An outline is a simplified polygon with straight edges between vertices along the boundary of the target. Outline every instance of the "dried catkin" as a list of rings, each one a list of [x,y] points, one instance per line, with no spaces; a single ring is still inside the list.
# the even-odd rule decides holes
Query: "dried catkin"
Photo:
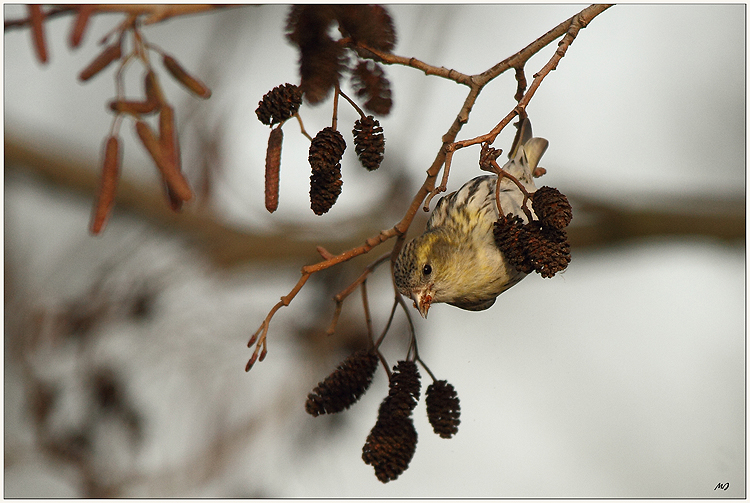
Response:
[[[80,5],[77,7],[78,11],[70,35],[69,43],[72,48],[78,47],[81,42],[89,21],[91,15],[95,9],[95,5]]]
[[[283,134],[281,127],[277,127],[272,129],[269,135],[266,157],[265,170],[265,207],[271,214],[278,208],[280,167],[280,163]]]
[[[176,61],[174,57],[164,54],[162,60],[164,65],[171,75],[187,89],[194,94],[204,99],[207,99],[211,97],[211,91],[205,84],[195,77],[191,75]]]
[[[114,204],[117,183],[120,171],[120,145],[119,138],[115,136],[109,136],[105,141],[105,151],[98,194],[90,227],[91,234],[98,235],[105,227]]]
[[[41,5],[38,4],[28,5],[29,19],[31,30],[33,44],[37,57],[41,63],[46,63],[48,60],[48,56],[44,28],[44,24],[45,16],[41,9]]]
[[[93,77],[103,70],[114,61],[120,59],[122,54],[121,45],[119,41],[114,44],[107,47],[88,65],[80,72],[78,78],[82,81],[86,81]]]

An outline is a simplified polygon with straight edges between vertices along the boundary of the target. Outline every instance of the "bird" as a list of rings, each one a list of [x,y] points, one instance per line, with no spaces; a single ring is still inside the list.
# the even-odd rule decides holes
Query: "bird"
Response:
[[[527,275],[510,264],[494,241],[493,226],[500,216],[512,214],[528,224],[528,217],[523,208],[524,195],[515,183],[506,177],[501,180],[498,188],[498,174],[477,176],[455,191],[441,198],[429,218],[424,232],[405,244],[399,254],[393,268],[394,282],[399,293],[412,299],[421,316],[425,319],[432,304],[445,303],[465,310],[476,311],[486,310],[494,304],[497,296],[522,280]],[[549,144],[545,138],[533,138],[530,121],[526,117],[521,123],[508,159],[502,169],[516,178],[530,194],[536,191],[533,174]],[[531,208],[527,208],[532,218],[536,218]],[[503,214],[498,210],[497,199],[500,204]],[[495,192],[500,189],[496,200]]]

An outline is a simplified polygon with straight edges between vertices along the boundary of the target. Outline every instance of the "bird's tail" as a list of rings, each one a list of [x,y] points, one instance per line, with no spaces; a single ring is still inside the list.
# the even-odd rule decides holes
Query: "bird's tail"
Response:
[[[533,180],[533,173],[547,148],[549,143],[546,139],[533,137],[531,124],[529,118],[524,118],[519,126],[509,156],[510,160],[502,168],[515,177],[529,189],[533,191],[535,188]]]

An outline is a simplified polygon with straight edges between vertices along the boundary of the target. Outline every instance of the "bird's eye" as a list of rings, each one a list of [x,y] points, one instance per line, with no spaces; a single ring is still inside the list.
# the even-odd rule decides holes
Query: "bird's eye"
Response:
[[[425,264],[423,267],[423,268],[422,272],[424,276],[428,276],[431,274],[432,270],[432,268],[430,264]]]

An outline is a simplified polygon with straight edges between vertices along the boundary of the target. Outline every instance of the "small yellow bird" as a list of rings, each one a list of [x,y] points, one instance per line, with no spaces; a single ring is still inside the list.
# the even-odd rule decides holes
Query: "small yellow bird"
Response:
[[[490,308],[499,294],[516,284],[526,276],[509,262],[497,246],[493,234],[493,226],[500,216],[496,201],[497,175],[483,175],[470,180],[457,191],[441,198],[428,220],[424,233],[405,244],[394,266],[394,280],[399,292],[411,298],[421,315],[426,317],[431,304],[444,302],[466,310],[478,311]],[[532,137],[530,121],[526,118],[522,122],[508,162],[501,168],[516,178],[530,194],[536,191],[533,174],[548,145],[547,139]],[[527,223],[529,219],[522,209],[524,195],[513,182],[507,178],[500,181],[498,198],[504,215],[512,213]]]

